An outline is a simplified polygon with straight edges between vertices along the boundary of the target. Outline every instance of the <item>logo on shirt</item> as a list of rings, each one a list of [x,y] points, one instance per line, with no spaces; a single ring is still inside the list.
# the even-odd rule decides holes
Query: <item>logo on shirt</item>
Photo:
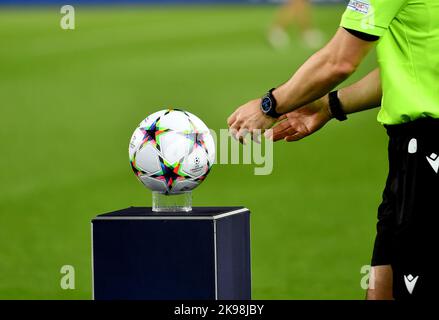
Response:
[[[412,294],[419,276],[414,277],[410,274],[407,276],[404,275],[404,281],[407,289],[410,294]]]
[[[357,0],[350,0],[349,4],[348,5],[348,9],[364,14],[368,14],[370,5],[368,1],[366,0],[361,1]]]
[[[432,153],[431,155],[426,157],[429,163],[435,172],[436,173],[438,173],[439,171],[439,157],[436,153]]]

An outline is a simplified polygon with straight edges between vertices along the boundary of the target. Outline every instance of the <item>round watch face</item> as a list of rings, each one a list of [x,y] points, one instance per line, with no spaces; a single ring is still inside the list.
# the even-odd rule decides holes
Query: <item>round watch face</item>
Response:
[[[272,106],[272,102],[270,98],[268,97],[264,97],[261,104],[262,111],[266,113],[269,112]]]

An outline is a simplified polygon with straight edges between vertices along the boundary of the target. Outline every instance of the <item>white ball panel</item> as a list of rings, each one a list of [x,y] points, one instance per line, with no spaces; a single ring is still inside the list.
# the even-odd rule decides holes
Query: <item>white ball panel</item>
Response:
[[[205,134],[203,137],[203,142],[204,140],[205,147],[208,153],[208,157],[210,166],[212,166],[215,160],[216,150],[215,146],[215,142],[213,136],[209,133],[210,134]]]
[[[160,140],[160,149],[164,158],[167,161],[172,164],[182,159],[190,152],[190,148],[192,143],[186,136],[177,132],[171,131],[170,132],[166,132],[160,135],[158,139]]]
[[[208,170],[207,161],[208,160],[207,155],[202,147],[197,146],[192,153],[187,156],[184,160],[182,168],[183,172],[195,178],[201,176]]]
[[[165,182],[161,180],[151,177],[144,175],[145,176],[140,176],[140,179],[143,184],[151,190],[154,191],[161,192],[165,192],[167,191],[167,187]]]
[[[199,185],[199,182],[188,180],[184,180],[180,181],[177,181],[174,185],[171,191],[171,193],[176,193],[180,192],[193,190],[195,188]]]
[[[186,112],[189,114],[190,118],[190,119],[196,128],[198,132],[209,132],[209,130],[205,123],[199,118],[193,114],[189,112]]]
[[[136,166],[149,174],[153,174],[159,172],[161,169],[157,150],[155,148],[151,143],[148,143],[136,153]]]
[[[141,143],[142,143],[144,134],[142,132],[139,127],[134,132],[131,138],[129,146],[129,155],[130,161],[132,161],[134,153],[135,153]]]
[[[186,115],[180,111],[170,111],[169,113],[165,115],[160,118],[160,128],[164,128],[179,132],[185,132],[191,130],[190,121],[189,123],[188,116]]]

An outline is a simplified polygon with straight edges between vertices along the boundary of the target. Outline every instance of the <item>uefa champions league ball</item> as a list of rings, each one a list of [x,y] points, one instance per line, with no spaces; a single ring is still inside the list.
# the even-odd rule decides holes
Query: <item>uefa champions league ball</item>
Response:
[[[196,116],[186,111],[177,109],[168,109],[154,113],[141,122],[132,135],[129,146],[129,158],[132,169],[137,177],[145,186],[153,191],[168,194],[177,194],[195,189],[207,176],[215,159],[215,145],[214,140],[207,126]]]

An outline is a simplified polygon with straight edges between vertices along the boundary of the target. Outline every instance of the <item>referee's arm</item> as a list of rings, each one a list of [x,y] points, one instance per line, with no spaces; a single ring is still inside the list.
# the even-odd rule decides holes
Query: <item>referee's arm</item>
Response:
[[[283,114],[305,105],[322,97],[350,76],[357,68],[363,59],[374,45],[374,41],[369,41],[362,39],[343,28],[339,28],[336,34],[327,45],[308,59],[289,80],[273,92],[277,102],[277,106],[276,111]]]
[[[329,121],[333,118],[330,111],[328,94],[325,96],[282,116],[279,123],[265,133],[266,137],[275,141],[283,139],[289,142],[299,140],[314,133],[324,126]],[[382,97],[380,70],[377,68],[359,81],[338,91],[338,96],[344,113],[349,114],[362,111],[380,106]]]
[[[378,68],[371,72],[361,80],[347,87],[338,90],[338,96],[341,102],[342,108],[345,114],[350,114],[381,106],[382,92],[380,73]]]

